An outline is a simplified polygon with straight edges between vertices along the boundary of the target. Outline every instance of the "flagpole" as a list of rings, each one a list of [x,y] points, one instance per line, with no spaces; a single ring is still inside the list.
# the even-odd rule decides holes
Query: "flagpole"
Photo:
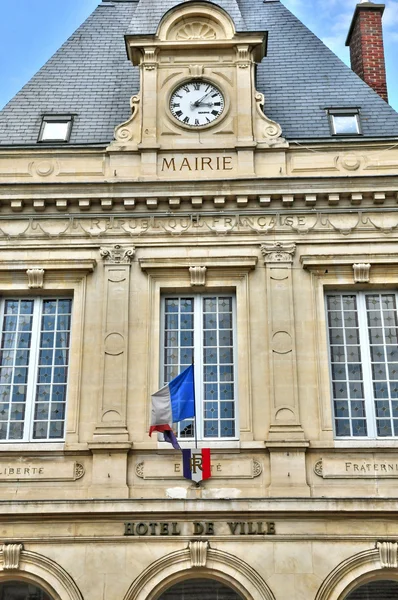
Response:
[[[196,412],[197,414],[196,407],[196,397],[195,382],[194,363],[194,359],[192,360],[193,374],[193,382],[194,404],[195,410],[194,417],[194,421],[195,441],[195,449],[198,449],[197,432],[197,421]]]

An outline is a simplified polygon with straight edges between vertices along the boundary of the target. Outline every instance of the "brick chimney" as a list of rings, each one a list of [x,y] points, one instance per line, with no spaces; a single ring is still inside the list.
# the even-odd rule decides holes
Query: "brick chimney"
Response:
[[[382,18],[385,8],[385,4],[376,4],[370,1],[362,0],[357,4],[347,38],[346,45],[350,47],[351,66],[352,70],[380,95],[388,103],[388,99],[382,27]]]

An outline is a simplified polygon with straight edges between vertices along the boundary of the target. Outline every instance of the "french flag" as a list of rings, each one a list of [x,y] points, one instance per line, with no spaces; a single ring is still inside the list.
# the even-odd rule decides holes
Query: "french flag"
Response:
[[[163,433],[165,441],[171,443],[175,449],[181,450],[172,428],[173,424],[195,416],[194,368],[195,366],[191,365],[152,396],[152,402],[151,425],[149,432],[150,437],[154,431]]]
[[[211,477],[211,457],[209,448],[204,448],[200,450],[182,449],[183,459],[183,474],[186,479],[190,479],[198,483]]]

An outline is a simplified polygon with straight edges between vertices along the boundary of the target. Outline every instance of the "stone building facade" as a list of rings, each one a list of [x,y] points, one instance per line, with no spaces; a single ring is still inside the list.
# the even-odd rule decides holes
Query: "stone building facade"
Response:
[[[175,0],[103,0],[94,13],[0,114],[0,280],[1,284],[0,437],[0,600],[221,600],[386,600],[398,596],[398,443],[398,213],[398,114],[308,31],[278,0],[231,0],[179,2]],[[178,425],[181,446],[211,448],[212,478],[197,485],[182,476],[181,452],[148,435],[152,394],[195,360],[197,417]],[[381,17],[383,5],[360,2],[351,31],[358,29],[357,19]]]

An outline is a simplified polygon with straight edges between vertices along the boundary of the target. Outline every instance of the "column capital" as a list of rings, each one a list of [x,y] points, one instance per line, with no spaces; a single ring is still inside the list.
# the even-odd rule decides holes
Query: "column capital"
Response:
[[[264,263],[292,263],[294,255],[296,251],[296,246],[294,243],[276,242],[270,243],[265,243],[261,245],[261,251],[264,257]]]

